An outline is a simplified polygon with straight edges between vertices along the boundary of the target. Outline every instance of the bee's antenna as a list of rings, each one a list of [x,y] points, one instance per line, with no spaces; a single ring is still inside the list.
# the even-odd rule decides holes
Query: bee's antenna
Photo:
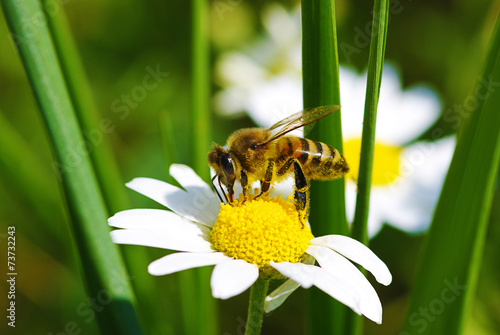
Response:
[[[224,196],[225,200],[225,203],[229,203],[230,202],[228,198],[226,193],[225,193],[223,189],[220,181],[220,176],[218,179],[219,187],[221,191]]]
[[[222,191],[224,195],[225,201],[224,200],[217,189],[214,183],[215,178],[219,176],[217,175],[213,175],[215,176],[211,179],[212,183],[212,186],[215,191],[217,194],[221,202],[223,202],[227,203],[227,197],[225,193],[223,192],[222,188],[220,181],[220,178],[218,178],[219,187],[221,188],[221,193]]]

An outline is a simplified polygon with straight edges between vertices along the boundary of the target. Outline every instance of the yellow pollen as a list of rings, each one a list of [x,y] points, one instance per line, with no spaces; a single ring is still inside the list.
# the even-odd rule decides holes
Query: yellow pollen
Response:
[[[372,175],[372,185],[388,185],[394,182],[398,177],[400,173],[400,163],[402,148],[400,147],[391,145],[376,141],[375,145]],[[344,142],[343,146],[344,156],[349,163],[350,169],[348,176],[356,181],[358,177],[360,158],[361,146],[361,139],[352,139]]]
[[[270,276],[273,272],[269,261],[298,263],[302,258],[313,237],[308,227],[303,225],[299,219],[299,215],[295,207],[291,202],[291,196],[286,200],[280,197],[274,198],[267,196],[262,196],[256,199],[247,199],[244,203],[241,197],[231,205],[223,203],[216,222],[211,232],[212,244],[216,250],[236,259],[242,259],[258,266],[262,274]]]

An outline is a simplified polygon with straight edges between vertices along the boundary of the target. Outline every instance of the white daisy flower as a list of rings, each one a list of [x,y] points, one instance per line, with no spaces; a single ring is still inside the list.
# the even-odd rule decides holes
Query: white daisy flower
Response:
[[[377,281],[385,285],[391,284],[392,277],[386,265],[369,249],[358,241],[345,236],[331,235],[314,238],[308,227],[302,225],[295,207],[289,199],[261,197],[230,205],[220,204],[216,195],[204,181],[189,167],[182,165],[172,165],[169,171],[184,189],[151,178],[137,178],[128,183],[128,187],[156,201],[172,210],[144,209],[133,209],[120,212],[109,219],[109,225],[120,229],[111,232],[112,239],[115,243],[147,246],[179,251],[154,261],[149,265],[148,270],[152,275],[165,275],[196,267],[215,265],[211,278],[212,295],[216,298],[227,299],[246,291],[260,277],[267,279],[289,277],[288,281],[268,298],[266,309],[273,310],[299,285],[307,289],[313,284],[354,311],[380,324],[382,320],[382,306],[374,288],[350,260],[359,264],[372,273]],[[308,264],[314,259],[319,262],[319,266]]]
[[[432,142],[417,142],[407,145],[416,139],[436,121],[441,109],[439,100],[433,91],[424,87],[417,87],[403,91],[396,71],[390,66],[385,65],[383,74],[377,115],[376,134],[372,181],[372,189],[368,222],[369,236],[377,234],[385,222],[405,231],[415,233],[426,231],[429,225],[454,151],[455,140],[452,136]],[[340,78],[342,109],[342,127],[344,142],[344,155],[351,168],[346,181],[346,201],[348,220],[353,221],[357,190],[355,181],[358,174],[364,104],[364,99],[358,98],[366,88],[366,76],[358,76],[349,70],[341,69]],[[433,129],[433,135],[442,136],[443,129]]]
[[[237,115],[249,111],[249,115],[258,125],[269,126],[289,115],[297,111],[296,106],[301,104],[302,89],[296,83],[301,81],[301,43],[300,20],[300,6],[291,14],[281,5],[276,3],[265,6],[262,16],[262,21],[265,28],[265,36],[245,48],[246,52],[235,51],[222,54],[216,64],[216,80],[224,89],[217,93],[214,98],[216,111],[224,115]]]
[[[455,142],[454,136],[432,142],[416,142],[408,146],[433,124],[439,116],[441,106],[436,94],[428,88],[418,87],[403,91],[396,71],[389,65],[385,65],[378,108],[376,131],[376,143],[368,228],[370,237],[376,236],[385,222],[409,233],[419,233],[427,230],[432,218],[433,212],[453,154]],[[301,76],[300,17],[298,10],[290,14],[282,7],[276,5],[265,11],[263,22],[284,21],[287,28],[294,25],[295,29],[269,30],[260,42],[242,52],[235,52],[222,56],[218,63],[218,75],[226,88],[216,95],[218,109],[228,114],[244,111],[260,126],[267,127],[301,109],[303,105]],[[346,202],[348,221],[353,222],[357,188],[355,181],[358,175],[360,144],[366,87],[366,74],[360,75],[341,66],[339,70],[342,113],[342,128],[344,143],[343,153],[351,169],[346,179]],[[264,45],[271,50],[270,41],[275,41],[274,50],[264,53],[269,56],[266,62],[254,56]],[[279,63],[280,56],[284,65],[276,71],[272,64]],[[434,138],[441,138],[443,130],[435,129]],[[294,41],[295,45],[283,43],[283,39]]]

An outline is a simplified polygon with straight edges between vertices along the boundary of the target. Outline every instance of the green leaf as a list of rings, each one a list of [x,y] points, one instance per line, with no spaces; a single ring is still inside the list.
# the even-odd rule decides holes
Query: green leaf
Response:
[[[11,30],[12,38],[17,46],[48,131],[56,159],[53,165],[58,170],[64,193],[74,235],[87,285],[87,292],[90,299],[105,299],[107,303],[100,313],[95,314],[103,333],[140,334],[141,330],[135,311],[135,298],[131,290],[124,267],[116,246],[111,241],[107,224],[107,212],[86,151],[85,142],[81,134],[52,40],[47,25],[46,19],[39,2],[34,0],[24,1],[2,1],[2,6]]]
[[[357,187],[358,191],[356,199],[356,205],[351,235],[356,239],[368,246],[368,221],[373,162],[375,143],[375,136],[377,109],[383,70],[389,11],[389,0],[375,0],[373,13],[373,17],[367,75],[367,83],[365,103],[359,172],[357,182]],[[363,317],[350,313],[349,329],[351,334],[362,334],[363,330]],[[367,272],[361,269],[362,272]]]
[[[123,181],[109,141],[109,135],[117,128],[112,119],[101,116],[95,104],[92,91],[83,65],[75,43],[62,5],[56,2],[44,0],[43,3],[45,11],[51,14],[46,16],[49,28],[72,103],[86,143],[93,168],[95,174],[108,211],[108,217],[121,210],[128,209],[129,205],[125,186]],[[143,324],[149,329],[168,331],[158,309],[154,307],[157,296],[154,290],[154,278],[144,270],[144,261],[148,259],[147,250],[143,248],[133,250],[122,247],[124,251],[125,261],[130,273],[134,274],[134,287],[139,298],[139,305],[142,311]]]
[[[500,103],[500,22],[497,21],[483,75],[466,101],[474,101],[475,108],[472,113],[462,115],[467,119],[460,134],[452,161],[432,223],[417,278],[403,334],[463,334],[465,317],[470,313],[480,267],[488,219],[491,207],[493,189],[497,175],[500,153],[500,114],[498,110]]]
[[[302,25],[303,39],[302,44],[303,86],[304,108],[326,105],[340,105],[340,96],[338,70],[338,55],[334,4],[333,0],[313,0],[302,2]],[[331,234],[339,234],[348,235],[348,229],[345,210],[344,179],[334,181],[311,183],[311,211],[310,220],[312,229],[315,236]],[[348,313],[348,308],[333,299],[321,291],[313,288],[307,291],[308,299],[308,327],[311,334],[329,333],[340,334],[345,334],[344,314]],[[337,112],[317,122],[309,137],[313,139],[330,144],[342,152],[341,112]]]
[[[66,18],[63,6],[56,2],[43,0],[44,9],[51,15],[47,15],[47,21],[68,91],[70,95],[76,116],[84,135],[85,144],[89,147],[89,153],[99,185],[109,212],[113,214],[128,207],[128,201],[123,182],[107,136],[116,128],[111,119],[101,117],[95,104],[90,86],[76,46],[71,34],[71,30]]]
[[[367,83],[363,124],[362,143],[361,148],[359,172],[357,182],[358,193],[357,196],[355,213],[352,230],[352,236],[365,244],[368,244],[367,223],[368,219],[372,172],[375,141],[375,134],[377,110],[381,82],[383,69],[388,20],[389,10],[389,0],[375,0],[368,66],[367,77]]]

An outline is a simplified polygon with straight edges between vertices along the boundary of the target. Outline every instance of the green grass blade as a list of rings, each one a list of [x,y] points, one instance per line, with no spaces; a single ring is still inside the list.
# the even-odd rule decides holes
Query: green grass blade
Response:
[[[337,42],[333,0],[315,0],[302,2],[302,18],[303,40],[302,50],[303,62],[303,86],[304,108],[326,105],[340,105]],[[336,233],[347,234],[348,230],[345,212],[344,187],[344,180],[338,180],[331,182],[322,182],[314,183],[311,188],[311,217],[310,221],[315,235],[320,235]],[[342,137],[340,117],[340,111],[317,122],[309,137],[330,144],[342,152]]]
[[[62,5],[55,2],[44,0],[43,5],[47,14],[47,21],[72,103],[86,142],[89,148],[89,154],[98,183],[108,210],[108,216],[130,207],[123,181],[109,141],[109,134],[115,130],[116,126],[111,119],[101,116],[95,104],[91,88],[75,43]],[[129,272],[134,274],[134,287],[139,299],[139,305],[142,311],[143,323],[147,329],[168,331],[155,304],[157,297],[154,286],[154,280],[145,270],[144,260],[148,259],[147,250],[142,248],[135,250],[125,249],[124,256]]]
[[[192,64],[191,73],[192,96],[192,105],[191,110],[193,139],[192,153],[194,169],[206,182],[210,180],[207,158],[208,151],[210,147],[210,112],[211,108],[210,97],[211,88],[210,73],[209,27],[208,20],[209,16],[207,0],[192,0]],[[191,314],[185,319],[188,323],[186,327],[192,328],[193,320],[197,320],[195,326],[197,334],[218,334],[218,315],[217,304],[211,293],[210,284],[211,268],[201,268],[179,274],[183,277],[193,275],[195,276],[195,286],[188,284],[184,285],[184,280],[180,281],[186,296],[190,294],[185,290],[194,290],[197,300],[184,300],[184,304],[190,304],[185,310]],[[191,280],[186,279],[186,284]]]
[[[464,330],[464,322],[471,309],[481,261],[483,248],[492,199],[492,194],[497,175],[500,153],[500,115],[498,108],[500,100],[500,24],[497,20],[484,72],[468,101],[474,101],[475,108],[466,121],[458,140],[455,152],[432,223],[415,286],[405,326],[405,334],[462,334]]]
[[[111,241],[107,224],[107,214],[84,144],[84,140],[80,132],[60,66],[40,3],[34,0],[25,1],[2,1],[2,6],[12,33],[12,38],[19,50],[23,63],[48,130],[56,160],[55,165],[59,171],[74,235],[87,285],[87,292],[90,299],[105,299],[107,303],[100,312],[95,314],[103,333],[140,334],[141,330],[135,311],[135,299],[127,280],[127,276],[116,246]]]
[[[49,13],[46,17],[56,51],[77,118],[84,134],[85,142],[90,148],[89,153],[103,196],[110,213],[112,214],[124,209],[128,208],[128,202],[123,181],[109,143],[108,134],[114,130],[115,126],[110,119],[101,117],[96,107],[88,80],[76,46],[71,34],[71,30],[66,18],[63,6],[57,2],[44,0],[43,2],[45,10]]]
[[[303,69],[303,86],[304,108],[331,104],[340,105],[340,98],[338,66],[338,56],[334,2],[330,0],[313,0],[302,2],[302,22],[303,36],[302,47]],[[310,221],[313,232],[316,236],[331,234],[339,234],[348,235],[348,229],[345,210],[344,179],[334,181],[311,183],[311,210]],[[319,290],[311,289],[307,291],[308,297],[308,327],[311,334],[329,333],[336,334],[345,334],[344,315],[348,312],[347,308]],[[309,137],[329,144],[342,151],[341,114],[338,112],[333,115],[319,121],[315,126]]]
[[[357,182],[358,193],[357,193],[355,213],[352,227],[351,236],[365,244],[368,245],[368,221],[370,197],[372,174],[373,160],[375,144],[375,136],[377,109],[384,63],[385,47],[387,33],[389,0],[375,0],[374,6],[367,76],[367,83],[364,113],[362,139],[359,172]],[[350,312],[349,333],[360,335],[363,331],[363,322],[365,318]]]
[[[362,140],[359,171],[357,183],[358,192],[357,196],[355,213],[352,230],[352,236],[365,244],[368,244],[367,223],[368,219],[372,173],[374,149],[375,145],[375,131],[378,101],[380,92],[380,86],[382,77],[389,10],[388,12],[389,0],[375,0],[368,66],[367,77],[367,83],[363,124]]]

